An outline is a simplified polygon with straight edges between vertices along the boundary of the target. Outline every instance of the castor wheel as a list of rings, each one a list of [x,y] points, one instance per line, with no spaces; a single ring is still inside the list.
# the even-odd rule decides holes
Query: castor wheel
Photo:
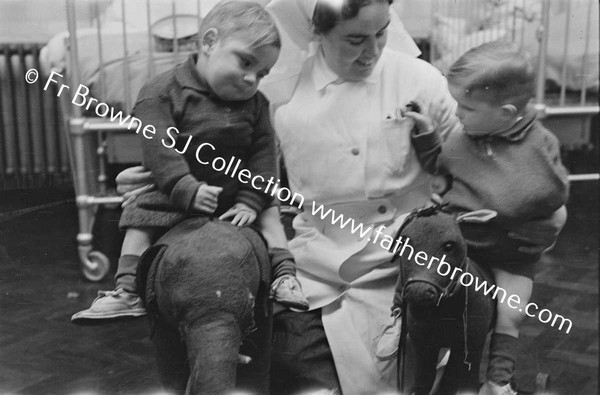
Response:
[[[535,386],[535,393],[542,392],[543,392],[550,389],[550,378],[548,374],[544,373],[539,373],[536,375]]]
[[[105,277],[108,272],[110,268],[110,262],[108,258],[102,253],[98,251],[92,251],[87,255],[87,259],[83,262],[82,271],[85,278],[91,281],[101,281]]]

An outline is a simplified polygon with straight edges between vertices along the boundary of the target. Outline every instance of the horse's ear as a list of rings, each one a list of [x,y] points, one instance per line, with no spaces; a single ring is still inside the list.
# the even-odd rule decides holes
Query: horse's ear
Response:
[[[489,221],[497,216],[497,212],[493,210],[481,209],[482,210],[477,210],[461,214],[457,216],[457,222],[476,223],[485,223]]]

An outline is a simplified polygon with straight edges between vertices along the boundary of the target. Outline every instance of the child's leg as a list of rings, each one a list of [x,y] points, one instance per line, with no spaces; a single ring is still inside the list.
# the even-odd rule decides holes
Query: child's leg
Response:
[[[525,317],[525,313],[524,309],[529,302],[532,292],[533,280],[525,276],[511,273],[497,268],[492,269],[495,278],[496,286],[505,289],[507,293],[507,298],[504,303],[498,302],[497,311],[497,319],[494,332],[509,335],[518,339],[520,325]],[[513,301],[509,304],[508,299],[511,295],[515,295],[519,297],[519,304]],[[517,308],[512,308],[511,305]]]
[[[136,284],[136,273],[139,260],[144,251],[151,246],[155,233],[154,229],[150,228],[128,228],[123,241],[121,252],[115,277],[116,289],[123,289],[131,293],[137,293]]]
[[[497,316],[495,328],[490,342],[489,361],[486,380],[500,386],[506,386],[513,377],[518,346],[519,327],[525,315],[525,307],[529,302],[531,296],[533,283],[532,279],[525,276],[511,273],[501,269],[492,268],[497,287],[505,289],[507,297],[503,301],[497,300]],[[517,295],[518,299],[513,296],[510,301],[511,295]]]
[[[99,291],[98,296],[89,308],[73,315],[71,321],[76,323],[85,322],[91,320],[102,320],[119,318],[124,317],[135,317],[145,315],[146,311],[140,298],[137,294],[136,279],[136,272],[141,254],[150,246],[156,233],[154,229],[150,228],[128,228],[123,243],[115,280],[116,285],[114,291]]]

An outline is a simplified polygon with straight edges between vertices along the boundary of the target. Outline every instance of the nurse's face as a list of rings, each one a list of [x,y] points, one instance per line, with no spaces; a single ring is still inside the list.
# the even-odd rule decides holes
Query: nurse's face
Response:
[[[375,1],[361,8],[355,18],[339,22],[334,28],[321,37],[323,50],[326,62],[330,69],[344,79],[352,81],[361,81],[370,75],[380,57],[387,40],[387,28],[390,22],[390,8],[387,2]]]

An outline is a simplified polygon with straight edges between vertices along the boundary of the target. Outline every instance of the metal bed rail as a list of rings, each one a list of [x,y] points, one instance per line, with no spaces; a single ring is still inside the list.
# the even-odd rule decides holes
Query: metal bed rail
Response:
[[[599,113],[598,94],[597,57],[594,57],[593,47],[597,41],[598,29],[597,23],[598,5],[597,0],[504,0],[496,1],[474,0],[432,0],[434,13],[432,19],[433,33],[431,37],[431,61],[443,69],[449,66],[449,62],[470,48],[487,41],[504,40],[513,42],[536,55],[537,79],[533,103],[540,119],[552,130],[553,122],[561,121],[560,127],[569,122],[573,129],[582,131],[571,136],[560,128],[554,131],[568,142],[575,139],[590,147],[591,133],[599,133],[591,126],[591,119]],[[549,49],[552,44],[553,67],[558,67],[558,87],[552,87],[548,82]],[[579,69],[574,71],[571,57],[575,50],[568,45],[574,40],[583,52]],[[598,180],[599,174],[571,175],[571,181]],[[582,26],[574,26],[572,20],[576,12]],[[551,32],[554,38],[561,35],[560,40],[550,42]],[[597,67],[592,70],[592,63]]]
[[[98,251],[93,251],[93,237],[91,231],[98,206],[119,204],[122,198],[109,193],[107,186],[107,137],[118,134],[131,134],[131,131],[121,125],[88,117],[82,107],[74,105],[61,95],[60,101],[65,123],[67,150],[74,183],[79,219],[79,231],[77,236],[79,255],[84,276],[91,281],[100,281],[109,271],[110,263],[105,255]],[[560,94],[559,106],[548,105],[545,93],[545,77],[541,74],[536,99],[537,108],[543,116],[568,115],[589,117],[598,112],[598,105],[588,105],[590,99],[587,86],[582,88],[580,102],[575,105],[568,105],[566,101],[567,94],[566,90]],[[87,83],[82,78],[79,64],[81,51],[78,40],[77,0],[66,0],[68,32],[68,68],[66,75],[69,86],[74,87]],[[121,6],[121,31],[123,47],[123,113],[130,111],[132,94],[130,61],[133,49],[128,41],[127,5],[124,0],[113,0]],[[98,86],[94,93],[101,100],[106,93],[107,75],[103,64],[109,49],[103,46],[103,27],[101,18],[97,17],[95,23],[99,64]],[[522,18],[507,19],[505,28],[512,32],[511,39],[517,42],[523,42],[523,29],[519,30],[524,21],[536,17],[527,10],[525,0],[511,0],[516,5],[513,10],[515,17],[518,13]],[[156,53],[151,29],[153,17],[152,13],[151,0],[146,0],[146,10],[138,13],[145,14],[147,29],[147,44],[145,49],[148,59],[147,65],[149,78],[155,75],[154,61]],[[540,74],[542,71],[548,43],[547,31],[550,21],[546,20],[550,14],[550,0],[537,0],[542,2],[539,33],[540,45]],[[176,63],[180,50],[180,45],[177,34],[177,23],[173,17],[172,60]],[[570,176],[571,181],[598,180],[598,174]],[[476,6],[463,10],[455,5],[451,12],[459,15],[464,12],[471,15],[478,10]],[[190,0],[187,4],[195,4],[199,24],[201,12],[201,0]],[[177,5],[182,0],[171,0],[171,16],[178,15]],[[443,10],[444,6],[456,4],[454,1],[440,0],[443,4],[433,9]],[[95,0],[90,7],[95,7],[95,13],[100,15],[100,0]],[[588,23],[588,37],[594,26]],[[575,0],[592,2],[596,0]],[[94,156],[98,157],[96,161],[91,160]],[[471,0],[461,0],[466,4]]]
[[[547,105],[546,72],[546,66],[548,54],[548,32],[552,27],[551,10],[553,6],[551,0],[543,0],[542,4],[540,25],[538,31],[539,50],[538,55],[538,76],[535,99],[536,107],[543,117],[564,115],[571,116],[589,116],[597,114],[600,108],[597,104],[598,94],[596,86],[595,97],[590,98],[593,103],[588,102],[588,98],[591,87],[586,84],[585,78],[581,78],[579,101],[573,104],[567,102],[567,73],[569,50],[569,40],[571,33],[571,11],[573,0],[569,0],[565,2],[566,9],[564,13],[565,23],[564,39],[562,51],[562,61],[559,99],[557,105]],[[585,76],[589,71],[587,71],[591,37],[593,30],[597,31],[598,26],[593,27],[591,21],[594,10],[594,0],[574,0],[587,3],[587,13],[586,26],[581,29],[585,49],[580,71],[581,76]]]
[[[87,116],[82,107],[72,104],[66,96],[59,98],[65,122],[67,149],[74,184],[79,223],[79,231],[77,235],[78,251],[82,273],[90,281],[101,281],[110,270],[110,263],[106,255],[93,249],[93,239],[92,230],[97,209],[101,205],[119,205],[123,198],[109,192],[107,186],[107,143],[109,136],[121,134],[132,134],[131,130],[117,123]],[[69,34],[68,42],[66,80],[69,87],[77,87],[81,84],[86,85],[81,76],[80,61],[81,49],[78,40],[77,0],[66,0],[67,22]],[[123,45],[123,113],[127,114],[132,108],[131,97],[132,93],[130,60],[132,52],[127,39],[128,32],[126,0],[114,0],[121,5],[121,33]],[[95,24],[99,65],[98,85],[93,93],[101,100],[106,94],[107,75],[104,65],[106,51],[111,49],[103,46],[103,28],[100,13],[100,0],[96,0],[88,6],[94,7],[96,16]],[[153,16],[152,11],[151,0],[146,0],[147,43],[148,73],[149,79],[156,74],[154,62],[155,56],[154,39],[151,30]],[[180,49],[177,31],[178,27],[174,17],[173,22],[172,57],[174,65],[177,61]],[[171,16],[176,16],[178,0],[171,0]],[[195,0],[198,23],[200,23],[201,7],[201,0]],[[97,160],[92,160],[95,155]]]

